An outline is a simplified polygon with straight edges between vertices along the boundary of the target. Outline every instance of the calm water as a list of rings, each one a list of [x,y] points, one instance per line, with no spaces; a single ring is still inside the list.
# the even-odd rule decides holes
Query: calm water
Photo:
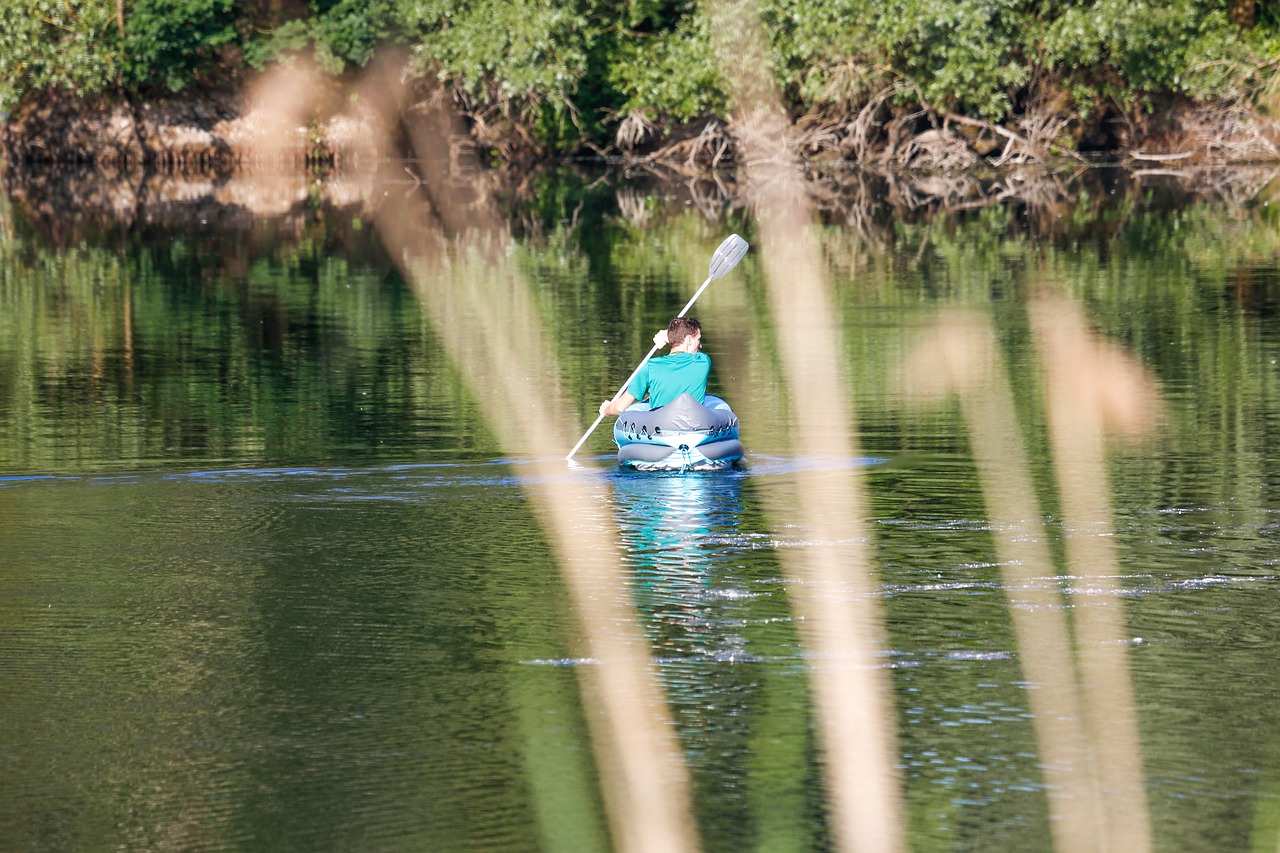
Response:
[[[593,850],[613,846],[581,681],[593,666],[550,530],[529,495],[580,479],[583,472],[547,473],[569,448],[535,441],[545,420],[578,434],[704,277],[713,248],[731,231],[757,243],[757,223],[730,194],[570,170],[537,177],[533,196],[501,195],[496,240],[428,223],[410,241],[433,267],[419,276],[371,202],[305,183],[276,210],[198,192],[129,212],[53,211],[28,192],[0,204],[0,850]],[[798,451],[783,337],[807,332],[778,326],[758,251],[698,303],[717,389],[741,415],[748,465],[727,475],[632,475],[614,469],[606,423],[579,454],[603,492],[628,585],[615,590],[649,647],[691,781],[689,803],[705,850],[817,850],[835,844],[811,677],[826,663],[805,641],[792,560],[851,543],[822,538],[794,494],[814,471],[852,475],[865,494],[873,605],[884,621],[873,666],[888,676],[905,837],[911,850],[1054,850],[1055,801],[1029,674],[1036,655],[1123,649],[1135,729],[1093,711],[1098,750],[1136,755],[1154,850],[1275,850],[1280,841],[1280,464],[1280,219],[1263,180],[1179,183],[1098,170],[1059,197],[959,212],[832,201],[816,229],[858,442],[851,456],[817,461]],[[935,354],[904,375],[948,311],[960,307],[994,342],[984,358],[1013,414],[1002,421],[992,398],[943,396],[921,407],[908,398],[955,362]],[[1144,437],[1071,457],[1054,432],[1054,388],[1100,386],[1108,425],[1145,426]],[[1094,344],[1132,368],[1109,386],[1083,354],[1049,372],[1036,305],[1051,292],[1055,318],[1078,313]],[[1092,600],[1118,601],[1120,633],[1090,635],[1085,616]],[[1065,623],[1073,646],[1037,651],[1019,615],[1037,630]],[[1074,689],[1101,708],[1125,695],[1083,670]],[[1034,540],[1045,547],[1045,565],[1026,565],[1004,550]],[[1087,472],[1100,459],[1081,516],[1070,472]],[[1126,411],[1146,387],[1159,402],[1149,423]],[[1102,541],[1110,556],[1076,555],[1073,542]],[[1002,489],[1025,479],[1031,492],[1001,505]],[[1010,429],[993,462],[980,448]]]

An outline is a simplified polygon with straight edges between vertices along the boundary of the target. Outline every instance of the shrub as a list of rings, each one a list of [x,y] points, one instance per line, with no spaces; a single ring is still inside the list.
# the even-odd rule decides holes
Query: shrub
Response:
[[[135,0],[127,18],[120,65],[126,84],[133,88],[161,87],[177,93],[213,71],[223,48],[238,41],[233,0]]]
[[[81,94],[93,94],[107,89],[116,80],[119,58],[115,3],[92,0],[0,0],[0,19],[5,23],[0,29],[0,113],[10,113],[28,92],[49,88],[57,88]]]

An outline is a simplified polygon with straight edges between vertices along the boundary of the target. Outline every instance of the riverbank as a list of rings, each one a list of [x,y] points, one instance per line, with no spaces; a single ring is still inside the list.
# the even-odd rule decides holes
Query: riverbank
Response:
[[[114,169],[148,168],[187,173],[225,174],[251,165],[289,165],[300,169],[335,168],[361,154],[376,155],[362,140],[370,138],[358,120],[339,114],[323,122],[285,113],[273,114],[250,104],[242,94],[206,94],[194,97],[135,102],[125,98],[97,98],[86,102],[50,93],[25,105],[0,128],[0,152],[13,168],[49,166],[91,166]]]
[[[71,165],[220,175],[265,167],[306,171],[341,171],[382,159],[422,156],[400,138],[383,133],[387,105],[318,87],[306,76],[275,76],[241,92],[203,94],[143,101],[114,96],[85,100],[50,92],[32,99],[0,125],[0,154],[12,170]],[[1166,105],[1140,122],[1117,123],[1106,135],[1107,149],[1072,148],[1064,142],[1073,119],[1069,114],[1044,113],[1009,128],[958,115],[917,109],[908,113],[883,104],[869,106],[856,115],[806,115],[792,122],[794,149],[802,163],[859,166],[890,170],[952,172],[977,169],[1098,162],[1177,167],[1280,161],[1280,123],[1261,111],[1236,105],[1179,102]],[[593,152],[638,167],[688,176],[737,165],[740,130],[730,121],[709,117],[672,127],[623,121],[614,146]],[[516,129],[457,110],[450,148],[467,150],[485,165],[525,167],[546,157]],[[437,109],[443,100],[436,95],[417,104],[396,103],[398,123],[428,103]]]

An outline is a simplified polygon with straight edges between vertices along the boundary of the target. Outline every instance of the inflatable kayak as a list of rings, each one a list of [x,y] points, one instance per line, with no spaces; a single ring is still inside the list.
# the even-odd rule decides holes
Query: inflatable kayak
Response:
[[[659,409],[650,409],[649,403],[637,402],[619,415],[614,424],[614,440],[618,447],[618,461],[622,466],[644,471],[722,470],[731,467],[744,456],[744,448],[740,440],[738,419],[724,399],[711,395],[705,396],[705,406],[686,393]]]

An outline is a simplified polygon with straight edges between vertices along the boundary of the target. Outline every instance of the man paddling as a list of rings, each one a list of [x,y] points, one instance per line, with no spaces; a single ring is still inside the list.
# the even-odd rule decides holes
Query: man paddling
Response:
[[[669,403],[683,393],[691,394],[700,404],[704,402],[711,363],[709,356],[701,352],[701,326],[697,320],[689,317],[677,317],[670,322],[667,328],[656,333],[653,340],[656,347],[670,345],[670,354],[653,358],[642,366],[626,390],[615,399],[603,401],[599,409],[601,415],[619,415],[635,402],[648,397],[651,409],[656,409]]]

